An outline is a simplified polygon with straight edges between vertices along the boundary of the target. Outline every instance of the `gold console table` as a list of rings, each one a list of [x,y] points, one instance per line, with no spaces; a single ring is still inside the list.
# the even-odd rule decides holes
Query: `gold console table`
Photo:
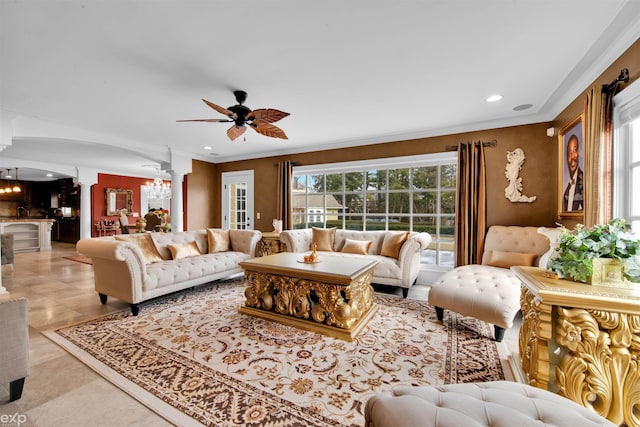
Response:
[[[373,290],[371,283],[376,262],[363,257],[362,259],[329,257],[316,263],[301,263],[303,254],[284,252],[239,262],[250,284],[245,291],[246,300],[244,305],[240,307],[239,312],[352,342],[378,309],[373,300]]]
[[[640,415],[634,409],[640,402],[640,288],[613,288],[596,286],[548,277],[543,269],[532,267],[512,267],[511,269],[522,282],[521,306],[523,318],[519,336],[519,351],[523,369],[530,384],[545,390],[551,390],[595,411],[618,425],[640,426]]]
[[[257,256],[265,256],[274,254],[286,251],[286,247],[280,240],[280,233],[272,232],[262,232],[262,237],[257,246]]]

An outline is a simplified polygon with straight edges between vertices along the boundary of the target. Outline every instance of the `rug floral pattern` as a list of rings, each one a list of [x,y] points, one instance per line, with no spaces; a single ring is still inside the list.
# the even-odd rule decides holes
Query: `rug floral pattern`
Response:
[[[60,329],[55,332],[126,378],[204,425],[221,426],[258,425],[281,426],[360,426],[364,425],[364,406],[369,396],[398,386],[503,380],[504,376],[489,326],[474,319],[450,315],[445,325],[437,321],[434,310],[425,302],[376,293],[375,300],[379,306],[375,316],[352,343],[237,313],[244,300],[244,282],[237,281],[214,285],[143,305],[139,316],[134,317],[128,312],[121,312],[77,325]]]

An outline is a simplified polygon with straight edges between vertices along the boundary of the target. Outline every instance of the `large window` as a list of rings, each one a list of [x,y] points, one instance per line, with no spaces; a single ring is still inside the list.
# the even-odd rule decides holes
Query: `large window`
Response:
[[[636,236],[640,236],[640,98],[640,79],[614,97],[614,125],[615,129],[614,138],[614,175],[613,179],[614,189],[614,217],[623,217],[630,223]]]
[[[454,262],[455,199],[456,183],[456,153],[439,153],[430,155],[416,156],[369,161],[341,163],[303,167],[294,167],[292,180],[293,198],[293,218],[294,228],[323,227],[334,227],[353,230],[400,230],[428,232],[434,240],[421,258],[424,264],[452,267]]]

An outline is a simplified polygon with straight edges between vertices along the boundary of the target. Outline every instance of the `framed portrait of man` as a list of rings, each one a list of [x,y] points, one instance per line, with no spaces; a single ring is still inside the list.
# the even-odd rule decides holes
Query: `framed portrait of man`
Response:
[[[559,187],[558,191],[559,199],[558,205],[559,213],[559,217],[563,217],[582,216],[584,212],[584,143],[583,113],[559,131]]]

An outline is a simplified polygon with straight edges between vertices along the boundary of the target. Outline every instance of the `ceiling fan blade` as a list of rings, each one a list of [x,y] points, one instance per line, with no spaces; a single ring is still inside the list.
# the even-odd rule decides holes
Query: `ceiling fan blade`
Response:
[[[237,117],[236,114],[229,110],[204,99],[202,99],[207,105],[218,112],[231,118],[234,119]]]
[[[284,131],[278,127],[274,125],[263,120],[256,120],[249,125],[255,130],[255,131],[265,136],[284,139],[288,139]]]
[[[227,130],[227,134],[231,141],[235,140],[237,138],[245,133],[246,129],[246,127],[239,127],[234,125]]]
[[[187,120],[175,120],[178,122],[233,122],[233,120],[227,119],[191,119]]]
[[[261,120],[265,122],[270,123],[276,122],[290,115],[289,113],[285,112],[275,109],[256,109],[247,115],[247,120]]]

